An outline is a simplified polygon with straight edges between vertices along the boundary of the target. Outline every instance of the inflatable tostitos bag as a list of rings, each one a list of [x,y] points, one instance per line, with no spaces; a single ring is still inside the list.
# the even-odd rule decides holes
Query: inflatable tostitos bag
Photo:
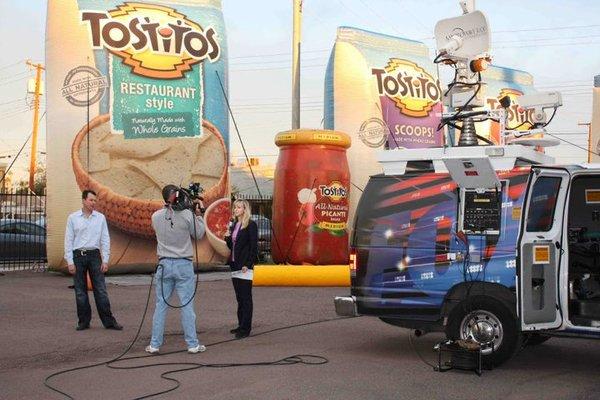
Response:
[[[150,215],[163,206],[161,188],[168,184],[184,186],[196,181],[204,190],[205,207],[228,196],[228,155],[229,133],[227,108],[221,85],[227,94],[227,46],[220,0],[133,1],[49,0],[48,5],[46,59],[47,102],[48,262],[50,267],[64,269],[63,244],[66,220],[69,214],[81,207],[80,192],[86,188],[97,192],[97,209],[106,216],[111,236],[111,272],[152,270],[156,261],[156,243]],[[222,263],[225,258],[212,248],[206,237],[197,242],[199,261],[205,264]]]
[[[334,47],[331,53],[327,69],[325,83],[325,128],[345,132],[351,136],[352,146],[347,152],[352,184],[363,189],[370,176],[382,172],[375,155],[382,149],[406,148],[413,149],[441,146],[443,142],[443,131],[436,131],[441,118],[443,92],[440,85],[435,64],[431,61],[428,47],[420,42],[381,34],[350,27],[339,27]],[[360,196],[360,190],[352,190],[350,194],[350,222]]]

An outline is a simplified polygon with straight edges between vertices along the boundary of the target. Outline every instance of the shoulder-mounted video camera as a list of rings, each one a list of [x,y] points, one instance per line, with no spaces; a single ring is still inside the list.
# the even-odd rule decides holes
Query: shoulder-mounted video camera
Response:
[[[199,183],[190,183],[189,188],[179,187],[176,191],[175,199],[171,205],[172,209],[176,211],[182,211],[188,209],[194,212],[198,206],[200,210],[203,214],[205,212],[205,208],[200,206],[196,203],[194,203],[194,200],[199,200],[204,201],[202,194],[204,190]]]

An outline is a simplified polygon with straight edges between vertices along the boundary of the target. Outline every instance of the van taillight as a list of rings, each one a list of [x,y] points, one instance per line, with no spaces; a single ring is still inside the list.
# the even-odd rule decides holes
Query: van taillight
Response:
[[[355,249],[351,249],[349,259],[349,264],[350,270],[352,273],[356,272],[358,266],[357,263],[357,256],[356,251]]]

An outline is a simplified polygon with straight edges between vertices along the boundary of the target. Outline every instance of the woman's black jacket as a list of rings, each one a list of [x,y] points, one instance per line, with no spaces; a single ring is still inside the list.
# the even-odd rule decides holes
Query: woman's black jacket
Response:
[[[240,270],[245,266],[250,269],[252,269],[257,259],[258,251],[258,232],[257,225],[254,221],[250,220],[246,228],[240,228],[238,232],[234,250],[233,247],[232,237],[230,235],[224,238],[229,249],[232,249],[232,253],[229,257],[228,262],[232,271]],[[230,234],[232,234],[235,224],[230,229]],[[232,261],[232,254],[234,257],[234,261]]]

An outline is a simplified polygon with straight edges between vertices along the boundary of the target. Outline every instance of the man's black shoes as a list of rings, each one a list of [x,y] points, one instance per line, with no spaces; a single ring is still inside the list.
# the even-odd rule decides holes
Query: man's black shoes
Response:
[[[119,331],[123,330],[123,326],[116,322],[113,323],[115,324],[106,327],[106,329],[118,330]]]
[[[249,332],[245,332],[239,331],[235,334],[235,338],[238,339],[242,339],[250,336],[250,334]]]
[[[232,334],[238,334],[236,333],[240,332],[240,328],[238,327],[234,329],[231,329],[230,332]]]
[[[116,322],[112,325],[104,327],[107,329],[116,330],[120,331],[123,330],[123,326]],[[76,327],[76,330],[79,331],[85,330],[90,328],[90,324],[83,324],[79,323]]]

